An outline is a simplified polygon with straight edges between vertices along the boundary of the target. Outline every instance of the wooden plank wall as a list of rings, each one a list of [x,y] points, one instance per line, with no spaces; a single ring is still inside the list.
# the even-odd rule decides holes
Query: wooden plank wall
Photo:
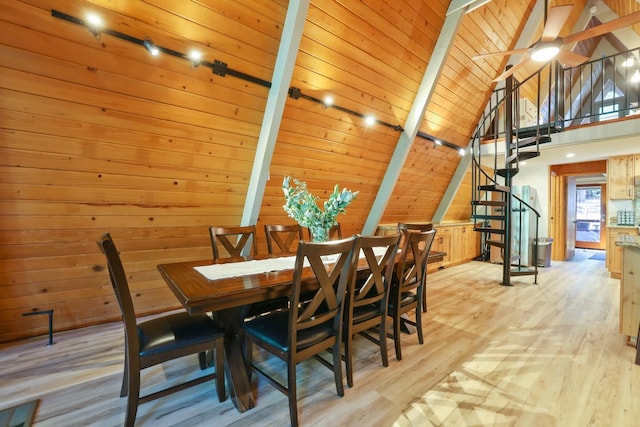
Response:
[[[55,330],[120,318],[102,256],[94,243],[103,232],[110,231],[123,257],[138,312],[148,313],[177,307],[177,302],[155,270],[159,262],[209,257],[211,253],[207,225],[238,223],[241,216],[268,89],[236,79],[217,77],[204,67],[193,69],[188,61],[164,55],[152,58],[142,47],[104,34],[98,41],[85,28],[51,17],[50,8],[83,18],[86,2],[34,0],[5,2],[0,27],[0,90],[2,197],[0,228],[1,313],[0,339],[7,340],[45,332],[48,324],[42,316],[22,317],[21,313],[53,308]],[[187,33],[208,59],[218,58],[233,67],[264,79],[270,79],[286,10],[286,1],[259,6],[248,0],[231,15],[220,2],[185,3],[180,16],[163,9],[164,2],[115,2],[110,10],[94,6],[109,27],[140,38],[152,36],[155,43],[184,53],[191,47],[184,37]],[[215,47],[206,47],[215,39]]]
[[[47,333],[46,318],[21,316],[27,312],[54,308],[55,331],[119,319],[119,314],[96,241],[105,230],[111,232],[122,255],[139,315],[177,308],[177,302],[155,270],[158,263],[210,257],[207,226],[239,224],[245,202],[255,150],[269,89],[237,78],[217,76],[204,66],[192,68],[187,60],[166,55],[152,57],[140,46],[103,34],[98,40],[84,27],[51,17],[51,8],[83,19],[88,9],[101,13],[107,27],[186,54],[195,44],[209,61],[221,60],[231,68],[270,81],[288,4],[287,0],[154,0],[123,2],[104,0],[8,0],[0,17],[0,170],[0,342]],[[337,105],[395,124],[404,125],[445,18],[449,0],[321,0],[311,2],[291,84],[318,98],[331,93]],[[345,236],[361,231],[400,135],[386,126],[365,127],[358,117],[305,100],[287,100],[258,222],[260,250],[265,250],[262,224],[292,222],[282,211],[281,178],[289,175],[306,181],[312,191],[324,199],[336,183],[361,192],[341,221]],[[494,72],[474,63],[468,58],[483,49],[509,49],[534,0],[517,3],[496,0],[464,17],[420,130],[464,147],[493,87]],[[457,153],[416,139],[381,222],[430,221],[460,160]],[[446,220],[468,220],[467,188],[458,195]]]

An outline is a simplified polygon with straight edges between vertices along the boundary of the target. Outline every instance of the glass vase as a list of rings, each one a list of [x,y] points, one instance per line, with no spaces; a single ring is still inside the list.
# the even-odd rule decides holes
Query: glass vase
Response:
[[[312,240],[315,243],[325,242],[329,240],[329,228],[321,227],[314,227],[310,228]]]

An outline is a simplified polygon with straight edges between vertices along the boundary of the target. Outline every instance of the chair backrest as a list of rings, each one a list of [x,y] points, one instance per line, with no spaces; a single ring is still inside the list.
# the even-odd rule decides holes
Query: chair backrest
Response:
[[[397,291],[400,293],[413,290],[424,284],[427,272],[426,266],[429,254],[436,232],[436,230],[428,231],[407,231],[404,237],[404,243],[402,247],[402,253],[398,264],[397,273],[398,286]]]
[[[419,231],[429,231],[433,229],[433,224],[431,223],[398,223],[397,227],[399,232],[408,231],[406,230]]]
[[[235,258],[242,257],[244,249],[249,245],[250,252],[246,255],[252,256],[257,254],[256,231],[255,225],[249,226],[237,226],[221,227],[211,226],[209,229],[214,259],[220,259],[220,250],[219,245],[223,247],[227,252],[230,258]]]
[[[335,240],[342,239],[342,236],[341,227],[339,223],[330,228],[328,232],[328,240]],[[309,227],[308,230],[309,238],[312,242],[313,240],[313,235],[312,231]]]
[[[342,319],[345,297],[352,267],[352,258],[354,253],[355,237],[321,243],[300,242],[297,251],[290,301],[289,330],[289,349],[297,349],[297,331],[324,325],[332,328],[336,335],[336,339],[341,340]],[[300,298],[303,282],[305,283],[305,301],[301,304]],[[309,280],[309,273],[304,261],[307,261],[315,280]],[[331,256],[331,262],[325,263],[327,256]]]
[[[265,233],[267,242],[267,246],[269,254],[277,253],[290,254],[296,253],[295,245],[299,242],[303,240],[303,234],[302,227],[298,224],[283,225],[269,224],[265,224]]]
[[[353,260],[354,268],[349,286],[347,306],[348,322],[352,321],[354,307],[370,305],[379,305],[386,316],[388,291],[391,281],[400,238],[400,234],[385,236],[357,236]],[[369,274],[365,277],[360,277],[356,274],[359,258],[363,255],[367,263]],[[374,248],[384,248],[384,253],[377,257]]]
[[[105,233],[97,243],[101,251],[106,257],[110,280],[120,308],[125,328],[125,337],[127,344],[127,350],[131,352],[130,354],[139,354],[139,341],[137,338],[137,324],[135,312],[125,271],[121,261],[119,253],[109,233]]]
[[[425,231],[429,231],[433,229],[433,223],[401,223],[400,221],[397,225],[397,229],[401,234],[401,238],[400,242],[399,247],[402,248],[404,244],[406,234],[410,231],[419,231],[423,232]]]

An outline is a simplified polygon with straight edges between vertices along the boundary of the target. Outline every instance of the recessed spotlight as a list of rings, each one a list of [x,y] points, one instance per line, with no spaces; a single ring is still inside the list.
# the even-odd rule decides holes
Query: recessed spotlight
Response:
[[[324,99],[324,103],[323,101],[325,107],[329,107],[333,105],[334,101],[333,97],[330,95],[326,95]]]
[[[466,152],[465,149],[461,148],[458,151],[461,156],[464,156]]]
[[[567,158],[571,158],[575,157],[575,154],[573,153],[567,153],[566,156]]]

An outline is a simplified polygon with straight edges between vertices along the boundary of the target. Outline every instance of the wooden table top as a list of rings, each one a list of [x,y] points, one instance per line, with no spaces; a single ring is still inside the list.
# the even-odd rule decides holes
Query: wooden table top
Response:
[[[156,267],[170,288],[187,311],[192,314],[227,309],[279,297],[288,295],[293,277],[293,269],[210,280],[194,269],[194,267],[243,261],[236,258],[216,260],[210,259],[195,261],[161,264]],[[445,252],[431,252],[428,263],[442,261]],[[306,268],[309,279],[313,277],[310,268]],[[269,258],[269,256],[263,256],[252,259],[262,259]]]

